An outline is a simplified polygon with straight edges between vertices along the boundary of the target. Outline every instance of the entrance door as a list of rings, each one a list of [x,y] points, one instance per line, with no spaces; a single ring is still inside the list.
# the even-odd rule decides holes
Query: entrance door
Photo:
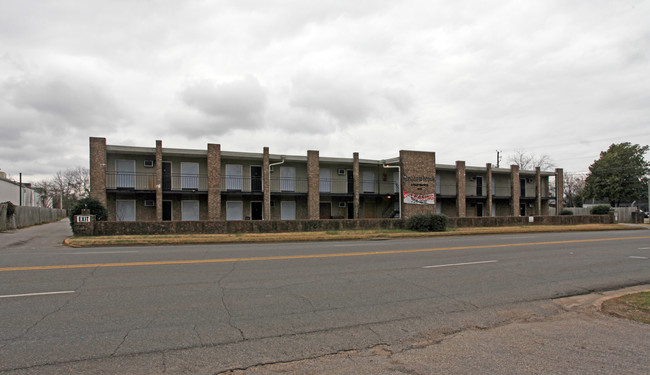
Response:
[[[261,201],[252,201],[251,204],[251,220],[262,220],[263,218],[263,205]]]
[[[526,205],[527,204],[524,203],[520,204],[520,216],[526,216]]]
[[[348,170],[347,173],[347,193],[353,194],[354,192],[354,177],[353,172],[352,170]]]
[[[347,218],[349,219],[353,219],[354,217],[354,207],[353,202],[347,202],[346,207],[347,205]]]
[[[162,189],[166,191],[167,191],[171,190],[172,186],[172,163],[170,162],[163,162],[162,165]]]
[[[331,217],[331,211],[332,209],[331,202],[321,202],[319,205],[320,216],[319,214],[320,219],[330,219]]]
[[[261,192],[262,190],[262,167],[260,166],[252,166],[250,167],[251,175],[251,191],[254,192]],[[261,202],[257,202],[255,203],[260,203],[261,205]]]
[[[477,203],[476,206],[476,216],[481,217],[483,216],[483,203]]]
[[[476,182],[476,195],[479,196],[483,196],[483,178],[479,176],[478,176],[475,178]],[[481,216],[483,215],[479,215],[477,216]]]
[[[525,197],[526,195],[526,180],[527,179],[524,178],[520,179],[520,195],[521,197]]]
[[[171,221],[172,219],[172,201],[167,200],[163,200],[163,205],[162,220],[165,221]]]

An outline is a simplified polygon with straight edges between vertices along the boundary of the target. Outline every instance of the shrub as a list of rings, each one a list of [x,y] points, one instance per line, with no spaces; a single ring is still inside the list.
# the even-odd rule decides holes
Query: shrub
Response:
[[[591,208],[590,213],[593,215],[604,215],[608,214],[611,208],[609,205],[598,205]]]
[[[103,221],[107,220],[108,215],[107,210],[100,201],[95,198],[86,197],[88,198],[83,198],[76,203],[74,207],[70,210],[70,214],[69,218],[71,227],[74,223],[74,215],[80,215],[83,209],[90,209],[90,214],[96,216],[95,221]]]
[[[560,213],[560,215],[573,215],[573,211],[567,209],[563,209]]]
[[[408,229],[422,232],[445,231],[448,223],[448,219],[446,215],[442,214],[419,214],[415,215],[408,219],[407,224]]]
[[[7,219],[11,218],[15,213],[15,209],[16,207],[11,201],[7,201],[2,203],[7,205],[7,209],[6,214]]]

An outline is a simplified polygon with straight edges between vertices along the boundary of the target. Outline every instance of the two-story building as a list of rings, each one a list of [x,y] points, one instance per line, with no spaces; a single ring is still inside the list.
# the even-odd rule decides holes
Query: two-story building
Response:
[[[381,160],[360,159],[357,152],[350,158],[321,157],[318,151],[308,151],[306,155],[271,154],[266,146],[261,153],[225,151],[217,144],[208,144],[205,150],[162,148],[162,141],[156,141],[155,147],[142,147],[107,145],[105,138],[90,138],[91,196],[100,200],[108,208],[109,220],[129,221],[204,220],[265,220],[391,218],[408,217],[416,213],[437,212],[452,216],[509,216],[548,215],[549,200],[556,196],[549,191],[549,177],[555,177],[560,183],[562,171],[519,171],[518,167],[502,168],[465,166],[463,160],[451,165],[436,164],[434,152],[401,151],[399,156]]]

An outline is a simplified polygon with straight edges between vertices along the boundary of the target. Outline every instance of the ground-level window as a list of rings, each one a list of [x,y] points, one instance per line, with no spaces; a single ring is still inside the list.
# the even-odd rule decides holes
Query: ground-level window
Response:
[[[294,201],[282,201],[281,204],[281,220],[295,220],[296,218],[296,202]]]
[[[181,203],[181,212],[183,221],[195,221],[199,220],[199,200],[183,200]]]
[[[241,201],[227,201],[226,204],[226,219],[229,220],[243,220],[243,202]]]
[[[136,200],[116,200],[116,221],[136,221]]]

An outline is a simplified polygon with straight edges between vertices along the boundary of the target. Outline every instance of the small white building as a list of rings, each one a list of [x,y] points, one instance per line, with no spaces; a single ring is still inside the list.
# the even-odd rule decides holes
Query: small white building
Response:
[[[0,202],[10,201],[15,205],[38,207],[51,207],[44,200],[41,195],[37,190],[32,188],[30,183],[22,183],[22,185],[18,182],[8,179],[6,173],[0,171]],[[22,191],[22,205],[21,202],[21,189]]]

